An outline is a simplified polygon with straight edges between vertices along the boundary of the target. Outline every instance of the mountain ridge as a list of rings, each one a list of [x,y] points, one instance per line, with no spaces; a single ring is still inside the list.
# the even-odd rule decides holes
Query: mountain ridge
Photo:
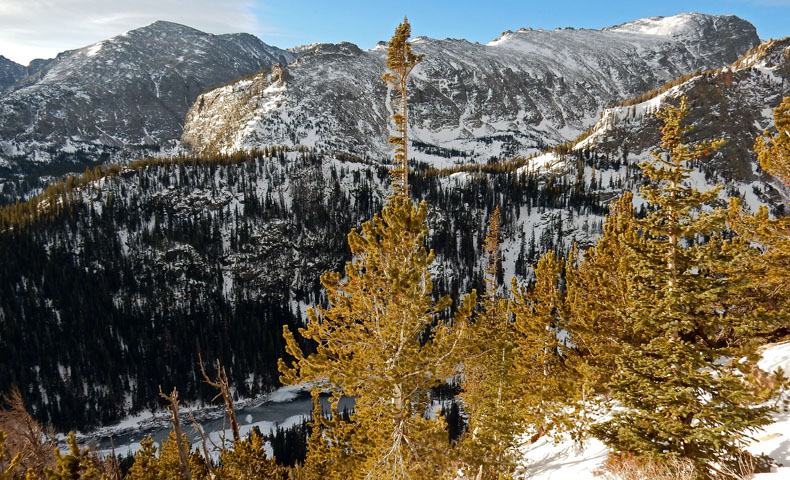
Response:
[[[753,146],[757,137],[773,125],[773,109],[778,106],[783,97],[790,95],[790,37],[778,40],[769,40],[751,50],[732,63],[714,71],[701,72],[663,92],[637,103],[630,102],[606,109],[587,137],[573,145],[574,150],[589,149],[608,152],[627,151],[632,158],[645,159],[658,144],[657,131],[660,121],[651,114],[667,103],[676,104],[683,95],[688,99],[690,108],[688,123],[694,127],[689,140],[696,141],[707,138],[724,138],[727,142],[714,157],[702,165],[711,182],[722,181],[737,181],[755,185],[762,184],[775,191],[769,195],[775,202],[787,197],[785,189],[760,169]]]
[[[692,23],[702,29],[696,36],[686,34],[690,27],[673,36],[604,30],[526,30],[506,33],[485,45],[457,39],[438,40],[418,36],[411,42],[414,50],[427,56],[412,74],[410,108],[412,153],[416,160],[442,164],[453,163],[444,157],[472,157],[479,163],[493,157],[527,155],[551,144],[569,140],[593,123],[604,107],[686,73],[730,63],[759,42],[754,27],[740,18],[690,14],[680,17],[682,24]],[[389,108],[386,104],[387,91],[378,78],[385,69],[383,45],[364,51],[349,43],[315,46],[286,68],[290,81],[282,82],[264,71],[232,87],[204,92],[188,112],[182,141],[196,153],[214,150],[227,153],[267,145],[297,145],[333,149],[380,159],[388,158]]]

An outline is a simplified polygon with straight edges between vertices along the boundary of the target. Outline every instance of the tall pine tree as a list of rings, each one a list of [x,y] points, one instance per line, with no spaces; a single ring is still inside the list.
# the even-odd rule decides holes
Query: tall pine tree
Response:
[[[548,251],[533,268],[535,276],[534,282],[527,287],[519,286],[513,279],[511,309],[514,316],[516,334],[516,368],[520,377],[520,408],[525,419],[533,426],[537,437],[550,432],[558,433],[573,425],[568,422],[569,407],[574,404],[574,396],[576,377],[572,367],[572,353],[564,336],[567,332],[566,323],[567,316],[565,292],[562,286],[563,264],[553,251]]]
[[[752,320],[748,325],[750,332],[759,332],[762,339],[775,338],[790,332],[790,283],[787,278],[790,267],[790,217],[772,218],[765,206],[761,206],[756,214],[752,215],[742,210],[738,201],[734,201],[730,221],[735,231],[753,246],[740,260],[737,266],[747,277],[748,281],[738,292],[738,302],[744,315]],[[765,131],[765,137],[758,138],[755,147],[761,167],[790,186],[790,97],[786,97],[774,111],[775,132]]]
[[[287,384],[310,382],[317,388],[330,389],[335,407],[342,395],[356,398],[354,413],[350,416],[354,428],[346,444],[333,446],[347,452],[346,462],[353,463],[350,474],[352,478],[435,478],[443,467],[447,445],[444,421],[426,416],[430,405],[429,390],[457,373],[471,309],[475,302],[473,294],[465,299],[451,324],[437,319],[451,305],[448,296],[434,302],[429,268],[435,256],[424,248],[427,208],[424,203],[418,206],[406,197],[398,195],[390,198],[380,214],[362,225],[361,232],[353,231],[349,234],[349,246],[354,257],[345,267],[345,277],[336,272],[328,272],[321,277],[329,303],[329,308],[318,307],[309,310],[307,327],[300,329],[301,336],[317,343],[316,352],[306,357],[287,326],[284,330],[288,353],[296,359],[291,364],[281,361],[282,381]]]
[[[414,54],[408,41],[411,33],[411,28],[406,16],[403,21],[397,28],[388,45],[387,59],[386,64],[389,71],[381,77],[385,83],[392,86],[396,94],[393,104],[393,116],[396,134],[389,138],[389,143],[395,146],[394,167],[391,171],[395,191],[405,195],[409,194],[408,177],[407,93],[407,80],[414,67],[422,61],[423,55]]]
[[[427,204],[415,205],[408,197],[406,142],[406,78],[421,57],[414,55],[407,42],[411,27],[405,18],[390,42],[387,64],[390,70],[383,80],[393,83],[400,94],[401,112],[394,115],[398,136],[393,137],[397,146],[394,194],[388,199],[380,214],[349,234],[348,241],[353,258],[346,264],[345,273],[327,272],[321,278],[330,306],[308,309],[308,323],[300,332],[303,338],[316,342],[316,352],[305,356],[290,330],[284,329],[287,352],[295,359],[291,362],[280,361],[281,380],[287,384],[310,382],[317,388],[329,390],[334,411],[342,396],[355,397],[355,407],[349,422],[322,422],[322,433],[311,438],[312,442],[334,440],[329,446],[333,458],[341,458],[350,478],[379,478],[402,479],[440,477],[447,467],[448,448],[445,423],[429,414],[431,388],[455,375],[460,368],[462,348],[475,299],[474,293],[465,299],[451,322],[439,319],[451,305],[449,297],[433,300],[433,285],[429,269],[435,255],[425,249]],[[310,445],[309,450],[327,447]]]
[[[587,398],[594,394],[604,392],[612,374],[616,370],[615,359],[620,352],[624,343],[638,343],[637,334],[629,324],[627,315],[633,281],[634,269],[629,245],[633,245],[637,235],[633,210],[633,193],[625,192],[621,198],[610,205],[610,209],[603,226],[603,235],[592,248],[585,251],[581,260],[576,249],[571,252],[566,268],[566,277],[568,320],[567,327],[573,339],[574,348],[579,361],[576,367],[583,376],[583,397]]]
[[[755,150],[758,154],[758,159],[762,168],[769,173],[778,177],[787,184],[790,184],[790,97],[785,97],[781,103],[774,111],[774,126],[775,132],[766,131],[764,137],[759,137],[756,142]]]
[[[768,423],[768,409],[754,406],[752,391],[736,370],[737,364],[720,361],[734,354],[728,342],[720,340],[740,319],[726,310],[727,299],[737,280],[727,276],[732,258],[731,245],[722,239],[727,211],[713,206],[719,189],[701,192],[689,185],[690,163],[710,154],[724,142],[717,139],[690,146],[682,140],[690,128],[682,123],[689,109],[684,98],[678,107],[668,106],[658,114],[663,121],[661,151],[653,153],[653,159],[640,165],[651,184],[641,188],[641,194],[650,205],[646,218],[634,222],[638,234],[627,241],[633,268],[628,302],[621,313],[632,336],[632,340],[623,342],[622,351],[615,360],[617,369],[610,385],[612,393],[626,408],[608,421],[596,426],[593,431],[614,449],[655,457],[684,457],[694,462],[701,476],[713,476],[716,462],[733,461],[739,454],[748,432]]]

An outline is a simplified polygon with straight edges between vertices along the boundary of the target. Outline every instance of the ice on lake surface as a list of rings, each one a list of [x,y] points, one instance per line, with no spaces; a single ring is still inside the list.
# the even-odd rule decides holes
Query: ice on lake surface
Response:
[[[236,413],[242,437],[246,437],[253,428],[258,427],[264,435],[279,427],[287,428],[300,423],[311,416],[312,402],[309,392],[305,390],[281,389],[268,396],[265,401],[238,409]],[[123,429],[119,434],[95,436],[92,441],[97,444],[97,450],[105,454],[110,454],[114,450],[117,455],[131,455],[140,449],[140,441],[149,436],[159,444],[168,437],[172,427],[168,423],[163,426],[146,429]],[[223,432],[227,442],[232,441],[232,435],[227,418],[220,417],[199,421],[203,430],[215,444],[220,445]],[[189,437],[190,443],[196,448],[200,445],[201,439],[188,417],[181,420],[183,430]],[[354,402],[352,398],[342,398],[338,406],[340,412],[346,409],[352,410]],[[323,411],[328,412],[330,408],[328,394],[322,394],[321,399]]]

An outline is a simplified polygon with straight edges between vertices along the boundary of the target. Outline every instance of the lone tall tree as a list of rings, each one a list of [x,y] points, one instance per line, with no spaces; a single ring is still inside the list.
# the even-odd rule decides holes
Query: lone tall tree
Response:
[[[423,55],[414,54],[408,41],[411,32],[408,20],[405,16],[403,22],[399,24],[389,43],[386,62],[389,72],[382,76],[382,80],[387,84],[391,84],[396,92],[396,98],[393,102],[393,118],[396,128],[396,135],[389,137],[389,143],[396,146],[394,161],[395,167],[392,171],[394,192],[408,197],[408,190],[407,119],[407,78],[415,66],[422,61]]]
[[[430,269],[434,253],[425,249],[428,210],[425,202],[415,205],[408,197],[406,158],[406,77],[421,58],[412,54],[407,41],[411,29],[405,18],[390,42],[387,64],[391,71],[383,79],[394,84],[401,98],[401,113],[394,115],[399,135],[389,140],[396,145],[395,189],[378,216],[349,233],[348,242],[353,258],[345,265],[345,275],[329,271],[321,277],[329,306],[309,309],[307,326],[299,331],[303,338],[316,342],[316,353],[305,355],[290,330],[284,327],[287,352],[295,359],[291,362],[279,361],[281,380],[287,384],[310,382],[314,387],[330,391],[334,409],[342,396],[355,397],[355,406],[348,422],[340,422],[337,418],[317,424],[323,431],[311,437],[307,464],[321,470],[342,463],[343,478],[362,479],[407,479],[440,478],[447,467],[448,446],[444,420],[429,417],[430,389],[456,374],[461,364],[462,344],[475,300],[474,293],[459,307],[452,322],[438,318],[450,307],[451,299],[446,296],[434,301]],[[322,463],[316,453],[330,459]]]

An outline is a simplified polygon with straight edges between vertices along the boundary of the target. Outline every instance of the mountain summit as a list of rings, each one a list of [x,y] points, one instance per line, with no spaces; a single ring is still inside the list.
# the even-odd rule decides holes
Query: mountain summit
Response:
[[[0,97],[0,166],[14,172],[25,172],[39,165],[54,162],[84,162],[132,151],[135,156],[145,147],[159,148],[171,145],[180,137],[185,113],[200,93],[207,88],[252,73],[277,62],[286,63],[296,57],[292,53],[267,45],[250,34],[214,35],[171,22],[159,21],[83,48],[61,53],[41,70],[18,81]]]

